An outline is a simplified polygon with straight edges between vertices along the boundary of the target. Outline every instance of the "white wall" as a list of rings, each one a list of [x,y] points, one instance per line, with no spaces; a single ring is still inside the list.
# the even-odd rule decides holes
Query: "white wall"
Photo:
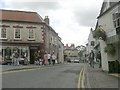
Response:
[[[90,53],[92,49],[93,50],[94,50],[94,46],[91,46],[91,41],[95,41],[94,37],[93,39],[93,34],[91,29],[90,32],[88,39],[88,53]]]
[[[106,47],[106,43],[102,40],[99,40],[100,43],[101,55],[102,68],[104,71],[108,71],[108,58],[107,53],[104,52],[104,48]]]

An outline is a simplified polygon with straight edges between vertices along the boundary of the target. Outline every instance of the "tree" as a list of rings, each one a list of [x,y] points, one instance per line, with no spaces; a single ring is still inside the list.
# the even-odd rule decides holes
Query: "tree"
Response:
[[[79,51],[81,51],[82,49],[82,52],[85,48],[85,46],[81,45],[79,46],[78,46],[75,48]]]
[[[85,46],[81,45],[79,46],[76,47],[76,48],[79,52],[78,53],[79,57],[82,57],[84,52],[86,48]]]

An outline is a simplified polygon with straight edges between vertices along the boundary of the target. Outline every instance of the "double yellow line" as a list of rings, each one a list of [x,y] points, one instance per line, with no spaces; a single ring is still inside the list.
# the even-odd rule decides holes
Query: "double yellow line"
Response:
[[[78,90],[81,88],[85,88],[85,82],[86,84],[85,79],[85,70],[86,69],[82,68],[79,75],[78,84],[77,86]]]

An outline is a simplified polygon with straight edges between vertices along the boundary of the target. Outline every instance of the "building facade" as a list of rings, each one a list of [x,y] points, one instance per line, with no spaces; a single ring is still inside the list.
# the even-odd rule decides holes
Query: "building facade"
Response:
[[[54,29],[49,25],[49,21],[50,21],[47,15],[44,20],[46,22],[44,35],[45,39],[44,38],[45,44],[45,51],[49,52],[51,54],[54,52],[57,57],[57,63],[58,63],[62,62],[62,64],[64,60],[63,59],[63,43],[62,45],[61,39],[58,35],[58,33],[56,33]]]
[[[34,55],[36,51],[41,51],[45,52],[46,51],[50,53],[51,55],[54,51],[57,57],[57,61],[59,62],[63,62],[63,45],[61,41],[61,39],[55,31],[49,24],[49,20],[48,16],[45,16],[44,20],[38,13],[34,12],[23,11],[9,10],[0,10],[0,14],[2,15],[2,18],[0,18],[1,23],[0,24],[0,60],[3,61],[11,62],[12,60],[12,55],[16,50],[19,54],[19,60],[24,60],[25,58],[27,59],[29,63],[33,64],[36,59],[35,55]]]
[[[74,60],[74,59],[79,57],[78,54],[79,51],[75,48],[75,46],[71,44],[71,46],[68,46],[68,43],[65,47],[64,45],[64,56],[67,62],[67,60],[73,60]]]
[[[107,34],[107,38],[106,41],[100,40],[102,39],[97,40],[98,43],[99,41],[101,53],[102,59],[102,68],[104,71],[108,71],[109,69],[108,63],[109,61],[113,61],[118,60],[120,63],[120,32],[119,34],[120,30],[120,1],[118,0],[115,1],[117,2],[112,2],[109,0],[105,0],[102,5],[101,9],[100,14],[98,17],[98,22],[97,27],[101,27],[106,33]],[[104,48],[109,45],[113,45],[115,48],[115,55],[111,55],[111,54],[105,52],[104,49]]]
[[[34,63],[35,57],[34,59],[34,55],[35,51],[40,50],[43,48],[44,41],[43,38],[43,31],[42,26],[43,28],[43,21],[41,17],[35,12],[16,11],[8,10],[1,10],[0,12],[2,16],[1,20],[0,31],[0,40],[1,44],[0,48],[1,60],[3,61],[8,60],[6,61],[11,61],[12,59],[12,53],[16,50],[19,54],[19,59],[21,60],[25,58],[27,58],[27,59],[30,63]],[[26,57],[24,56],[25,54],[26,56]]]

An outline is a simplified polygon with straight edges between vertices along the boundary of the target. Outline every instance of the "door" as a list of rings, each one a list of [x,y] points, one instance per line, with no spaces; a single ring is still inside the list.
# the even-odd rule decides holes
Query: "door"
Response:
[[[34,64],[35,59],[34,55],[35,51],[34,49],[30,49],[30,64]]]

